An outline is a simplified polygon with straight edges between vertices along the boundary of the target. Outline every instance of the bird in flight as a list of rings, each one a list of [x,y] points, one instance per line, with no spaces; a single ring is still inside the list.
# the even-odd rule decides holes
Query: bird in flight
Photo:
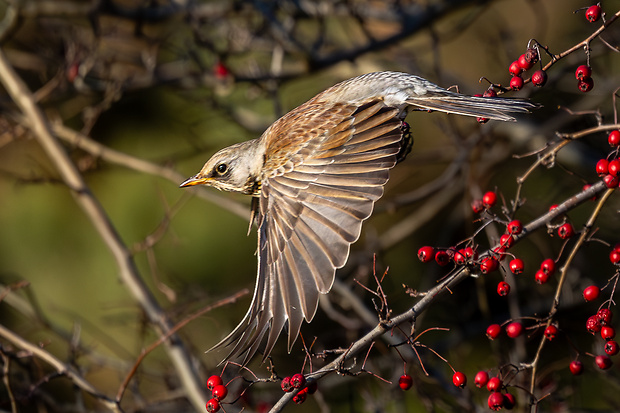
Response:
[[[238,326],[212,349],[233,345],[226,359],[242,357],[245,365],[260,348],[264,360],[271,352],[283,328],[287,327],[289,352],[298,335],[303,321],[310,322],[315,314],[320,294],[328,294],[334,281],[336,270],[344,266],[349,255],[350,246],[360,237],[362,222],[371,215],[375,203],[382,195],[391,169],[408,151],[408,125],[403,121],[411,109],[444,112],[504,121],[515,121],[513,114],[528,112],[539,106],[526,100],[468,96],[444,89],[418,76],[397,72],[376,72],[366,74],[338,83],[278,119],[258,138],[227,147],[214,154],[197,174],[184,181],[180,186],[206,185],[222,190],[252,195],[252,212],[250,226],[256,221],[258,229],[258,267],[256,284],[250,308]]]

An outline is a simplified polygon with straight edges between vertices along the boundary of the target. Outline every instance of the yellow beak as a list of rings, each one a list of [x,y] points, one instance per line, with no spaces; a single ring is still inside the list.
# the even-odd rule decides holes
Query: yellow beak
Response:
[[[198,185],[203,184],[205,184],[211,178],[202,177],[198,175],[189,178],[182,183],[181,182],[180,187],[186,187]]]

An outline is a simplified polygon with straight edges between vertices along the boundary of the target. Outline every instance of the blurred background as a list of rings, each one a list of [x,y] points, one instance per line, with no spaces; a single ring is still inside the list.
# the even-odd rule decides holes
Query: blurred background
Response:
[[[579,9],[589,2],[560,0],[534,1],[211,1],[153,0],[47,1],[0,1],[2,51],[35,97],[52,128],[134,258],[141,278],[173,324],[245,287],[251,291],[239,300],[200,316],[178,331],[200,380],[219,373],[224,351],[204,353],[235,327],[248,308],[256,276],[256,233],[247,236],[250,198],[211,190],[189,191],[177,187],[183,179],[196,173],[214,152],[233,143],[255,138],[280,116],[339,81],[370,71],[392,70],[412,73],[467,94],[483,93],[491,83],[509,85],[508,65],[526,50],[530,38],[558,54],[591,35],[602,23],[588,23]],[[356,283],[376,288],[372,275],[374,253],[378,275],[388,271],[382,285],[395,315],[416,303],[404,290],[402,284],[424,292],[450,269],[419,262],[415,254],[422,245],[449,247],[470,236],[479,226],[469,204],[488,190],[496,190],[507,202],[516,195],[517,180],[536,159],[512,157],[541,149],[560,131],[571,132],[598,125],[595,113],[575,115],[566,110],[595,112],[613,124],[612,93],[620,85],[619,29],[612,27],[590,45],[595,88],[587,94],[577,91],[574,69],[587,61],[581,49],[552,66],[546,86],[508,94],[539,102],[545,107],[513,124],[478,124],[475,119],[414,111],[408,118],[415,142],[411,155],[393,171],[386,192],[353,248],[348,264],[338,272],[339,288],[322,302],[314,322],[301,328],[305,342],[316,351],[346,347],[374,326],[372,296]],[[0,324],[78,369],[101,392],[113,397],[142,350],[159,337],[122,279],[113,256],[28,128],[29,124],[5,90],[0,88],[0,280],[4,291],[0,305]],[[489,342],[484,335],[487,324],[518,316],[544,315],[551,305],[556,284],[534,285],[532,276],[541,259],[560,256],[562,243],[541,231],[516,246],[513,252],[526,261],[526,276],[508,301],[494,292],[501,275],[467,280],[418,318],[417,331],[442,326],[451,331],[431,331],[419,339],[473,379],[475,371],[531,360],[541,335]],[[467,411],[486,410],[486,391],[457,389],[451,384],[452,370],[428,350],[419,349],[428,377],[415,357],[404,361],[384,342],[376,342],[365,367],[386,380],[397,382],[404,369],[414,377],[414,389],[406,393],[366,372],[357,376],[331,375],[319,383],[319,394],[288,410],[348,412]],[[539,168],[525,183],[518,218],[527,223],[597,179],[593,166],[608,150],[604,132],[567,146],[559,155],[553,168]],[[565,338],[543,353],[537,397],[550,393],[541,410],[620,409],[612,391],[620,386],[617,366],[605,376],[592,370],[590,380],[576,383],[565,368],[576,353]],[[0,344],[13,357],[7,377],[22,411],[97,411],[105,409],[39,360],[17,352],[4,338]],[[180,389],[178,374],[161,346],[141,363],[120,405],[127,411],[196,411]],[[603,284],[613,273],[605,247],[593,245],[577,259],[564,296],[562,327],[583,350],[594,352],[592,339],[582,327],[595,306],[582,304],[580,288],[593,280]],[[278,384],[256,384],[226,411],[266,411],[282,395]],[[280,377],[301,371],[304,355],[299,339],[290,355],[282,338],[272,356]],[[617,198],[602,213],[597,237],[613,243],[618,241]],[[579,207],[569,215],[576,228],[584,224],[593,207]],[[0,410],[11,410],[6,380],[0,386]],[[259,358],[249,366],[262,379],[271,375]],[[498,240],[486,232],[476,238],[482,250]],[[602,9],[612,16],[620,2],[605,1]],[[230,390],[236,397],[247,384],[237,379]],[[528,402],[527,392],[516,390],[522,410]],[[525,372],[512,382],[529,387]],[[228,368],[224,375],[230,380],[238,371]],[[314,370],[324,362],[314,358]],[[603,382],[610,392],[599,392]]]

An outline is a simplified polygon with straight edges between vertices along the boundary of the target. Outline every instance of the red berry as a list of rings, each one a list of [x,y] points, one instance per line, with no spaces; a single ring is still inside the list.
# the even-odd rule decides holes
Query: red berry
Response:
[[[506,331],[507,335],[511,338],[516,338],[520,336],[522,334],[523,330],[523,325],[519,322],[512,322],[506,326]]]
[[[570,363],[569,368],[572,374],[576,376],[582,374],[583,370],[583,364],[580,360],[575,360]]]
[[[597,163],[595,168],[598,175],[602,177],[603,176],[607,174],[608,174],[608,169],[609,161],[606,159],[600,159]]]
[[[513,76],[510,81],[510,88],[515,91],[518,91],[523,87],[524,83],[524,82],[521,76]]]
[[[609,255],[610,262],[615,265],[616,265],[620,264],[620,251],[616,250],[612,250]]]
[[[463,249],[459,249],[461,250],[456,251],[453,257],[454,262],[458,265],[462,265],[466,263],[467,259],[466,257]]]
[[[497,338],[501,332],[501,326],[498,324],[491,324],[493,325],[489,325],[486,331],[486,334],[489,339],[493,340]]]
[[[502,281],[498,283],[497,290],[498,295],[502,296],[506,296],[509,294],[510,290],[510,286],[507,282],[503,281]]]
[[[484,194],[482,199],[483,205],[487,208],[494,206],[496,202],[497,198],[495,192],[489,191]]]
[[[615,355],[620,351],[620,347],[617,342],[613,340],[610,340],[605,343],[604,350],[607,355],[611,356]]]
[[[527,59],[529,57],[527,53],[523,53],[517,60],[518,65],[525,71],[529,70],[532,67],[534,63],[531,59]]]
[[[549,258],[542,261],[540,269],[546,274],[551,275],[555,272],[555,261]]]
[[[573,236],[574,234],[574,230],[572,224],[568,223],[565,223],[559,227],[557,232],[559,237],[562,239],[567,239]]]
[[[600,18],[601,14],[601,7],[598,5],[591,5],[586,11],[585,15],[586,19],[590,22],[595,22]]]
[[[214,375],[210,377],[209,377],[207,381],[207,386],[208,390],[212,391],[215,386],[223,384],[222,378],[220,376]]]
[[[535,281],[539,284],[544,284],[548,281],[549,277],[549,274],[546,273],[542,270],[538,270],[535,275]]]
[[[483,124],[487,123],[490,119],[488,118],[481,117],[477,117],[476,119],[478,123]],[[475,211],[474,211],[474,212],[478,213]]]
[[[444,266],[448,264],[450,260],[450,258],[446,251],[437,251],[435,255],[435,260],[440,266]]]
[[[290,381],[291,379],[291,377],[287,376],[288,377],[284,377],[281,382],[281,389],[285,392],[291,392],[293,389],[293,387]]]
[[[306,401],[307,395],[308,393],[306,389],[304,389],[300,391],[293,397],[294,404],[301,404]]]
[[[595,285],[591,285],[587,287],[586,287],[583,292],[583,296],[586,301],[592,301],[598,298],[600,291],[599,287]]]
[[[209,413],[214,413],[220,410],[220,404],[218,400],[214,398],[213,398],[209,400],[206,405],[206,411]]]
[[[399,387],[403,390],[408,390],[412,387],[413,381],[410,375],[406,374],[403,374],[399,379]]]
[[[488,380],[488,381],[486,386],[488,391],[492,392],[496,392],[500,391],[503,385],[503,383],[501,379],[497,377],[493,377]]]
[[[514,396],[510,393],[505,393],[504,396],[504,406],[507,410],[511,410],[515,407],[516,403],[516,400]]]
[[[510,234],[517,235],[521,233],[523,229],[522,223],[518,220],[513,220],[508,223],[507,228],[507,229]]]
[[[510,269],[513,274],[517,275],[521,274],[524,270],[524,263],[522,259],[517,258],[510,260],[509,267]]]
[[[424,263],[431,261],[434,257],[435,255],[434,248],[430,246],[424,246],[419,249],[417,254],[420,261]]]
[[[493,88],[489,88],[484,92],[482,96],[485,97],[497,97],[497,93]]]
[[[474,382],[476,386],[476,387],[480,388],[485,387],[489,379],[488,373],[485,371],[480,371],[475,375]]]
[[[291,385],[296,389],[298,389],[304,387],[306,383],[305,377],[301,374],[297,373],[292,376],[290,380]]]
[[[602,326],[600,331],[601,335],[601,337],[605,340],[610,340],[614,338],[615,336],[615,330],[613,327],[609,326]]]
[[[592,316],[587,319],[586,324],[586,328],[591,334],[595,334],[597,332],[601,330],[601,325],[599,320],[596,316]]]
[[[575,76],[577,80],[582,80],[586,78],[590,78],[592,73],[591,67],[586,65],[581,65],[576,69]]]
[[[558,333],[558,328],[554,325],[550,325],[545,329],[544,334],[547,339],[547,340],[551,341],[556,338],[556,337]]]
[[[536,86],[541,87],[545,85],[548,78],[547,73],[543,70],[537,70],[532,74],[531,79],[532,83]]]
[[[457,371],[453,375],[453,383],[456,387],[463,388],[465,387],[467,382],[467,378],[465,374]]]
[[[610,146],[615,147],[620,145],[620,131],[616,130],[614,130],[609,133],[608,138],[608,142]]]
[[[601,324],[602,325],[610,325],[612,319],[612,315],[613,315],[610,309],[606,308],[599,309],[596,315],[597,318]]]
[[[513,239],[512,235],[508,234],[503,234],[500,238],[500,245],[505,248],[507,249],[511,247],[513,243],[514,239]]]
[[[463,252],[465,256],[468,260],[477,260],[478,256],[477,252],[471,247],[465,247],[467,248],[463,249]]]
[[[610,358],[606,355],[599,355],[595,357],[595,362],[598,367],[602,370],[606,370],[610,368],[613,364]]]
[[[484,205],[481,199],[476,199],[478,200],[474,200],[471,205],[472,207],[472,211],[476,214],[480,213],[481,212],[485,209],[484,206]]]
[[[617,159],[611,160],[608,165],[608,173],[617,178],[620,171],[620,160]]]
[[[614,175],[608,174],[603,177],[603,180],[608,188],[613,188],[617,187],[620,181],[618,177],[616,177],[612,176]]]
[[[578,82],[578,89],[582,92],[588,92],[592,89],[594,85],[594,80],[590,77],[586,77],[588,78],[580,79]]]
[[[227,388],[223,385],[217,385],[213,388],[212,393],[213,397],[220,401],[224,399],[227,396],[228,392]]]
[[[523,70],[519,64],[519,62],[515,60],[515,61],[512,62],[509,67],[509,73],[513,76],[519,76],[523,71]]]
[[[227,77],[229,73],[229,71],[225,65],[220,62],[217,62],[214,68],[214,74],[216,78],[221,80]]]
[[[504,397],[502,393],[498,392],[492,392],[488,399],[488,405],[491,410],[496,411],[500,410],[504,405]]]
[[[482,260],[482,261],[480,265],[480,269],[483,274],[487,274],[494,271],[498,268],[499,264],[497,259],[493,257],[487,257]]]
[[[539,61],[538,49],[536,48],[529,48],[526,50],[525,57],[526,61],[530,62],[532,65]]]

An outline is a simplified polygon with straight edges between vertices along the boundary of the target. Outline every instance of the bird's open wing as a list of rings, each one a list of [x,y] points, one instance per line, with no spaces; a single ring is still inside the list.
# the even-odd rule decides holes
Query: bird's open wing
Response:
[[[319,105],[315,108],[299,108],[305,117],[301,120],[293,112],[274,124],[269,132],[277,134],[272,147],[266,150],[271,155],[265,162],[265,169],[273,171],[271,175],[263,178],[258,216],[258,277],[251,307],[239,326],[217,346],[235,344],[228,358],[243,354],[246,362],[256,353],[267,334],[264,357],[270,353],[283,327],[287,324],[289,350],[297,337],[303,320],[310,321],[315,314],[320,293],[328,293],[333,283],[336,269],[342,267],[348,258],[350,245],[359,238],[362,222],[370,216],[375,202],[382,196],[385,183],[400,151],[402,138],[400,110],[387,107],[379,100],[362,105]]]

